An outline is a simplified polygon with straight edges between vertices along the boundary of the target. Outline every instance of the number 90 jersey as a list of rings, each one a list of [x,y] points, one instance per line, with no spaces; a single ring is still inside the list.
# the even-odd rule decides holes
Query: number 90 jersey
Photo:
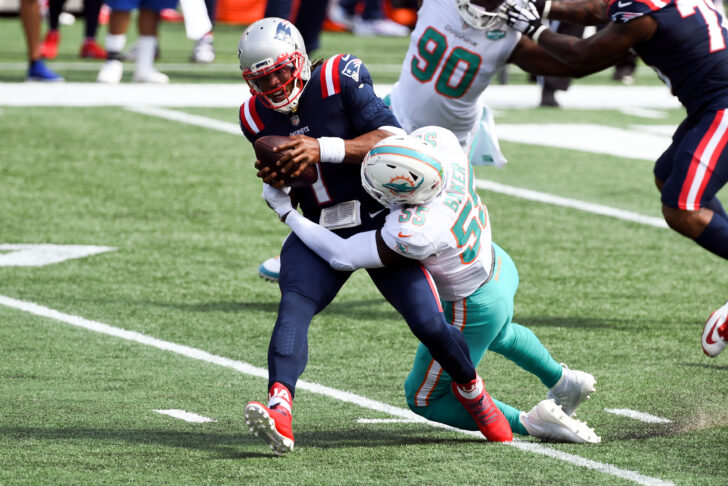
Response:
[[[392,111],[407,133],[424,126],[433,125],[447,127],[454,132],[463,147],[466,143],[468,135],[480,120],[482,113],[482,105],[479,100],[495,73],[505,66],[520,38],[521,34],[501,23],[487,30],[480,30],[469,27],[461,18],[453,0],[425,0],[418,12],[418,20],[410,38],[410,43],[404,60],[399,78],[390,95]]]
[[[467,297],[485,282],[491,274],[493,261],[491,234],[487,210],[475,189],[473,169],[453,133],[445,128],[429,126],[415,131],[411,135],[419,137],[436,147],[440,154],[439,160],[446,167],[447,179],[443,192],[434,200],[426,205],[414,206],[405,206],[392,210],[386,218],[381,234],[386,245],[403,256],[421,261],[433,277],[441,298],[450,301]]]

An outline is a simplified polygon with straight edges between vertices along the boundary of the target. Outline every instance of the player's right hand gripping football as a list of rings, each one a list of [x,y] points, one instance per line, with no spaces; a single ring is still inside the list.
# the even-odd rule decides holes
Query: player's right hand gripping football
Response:
[[[291,142],[276,146],[274,150],[277,152],[287,152],[276,163],[277,170],[273,171],[269,167],[264,167],[259,160],[256,160],[255,166],[258,170],[257,177],[263,179],[263,182],[270,185],[275,188],[282,188],[286,182],[281,178],[281,174],[287,174],[290,172],[291,177],[298,177],[305,168],[320,161],[320,152],[318,140],[314,138],[303,135],[296,135]]]
[[[548,30],[547,26],[543,24],[536,5],[532,2],[528,1],[523,5],[516,0],[506,0],[505,20],[509,26],[535,40],[546,30]]]

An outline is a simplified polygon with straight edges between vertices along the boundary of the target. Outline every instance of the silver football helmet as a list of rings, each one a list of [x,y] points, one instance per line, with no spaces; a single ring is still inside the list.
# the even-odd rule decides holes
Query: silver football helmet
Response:
[[[502,16],[505,12],[505,2],[502,0],[491,0],[479,2],[489,7],[475,4],[472,0],[455,0],[461,18],[470,26],[476,29],[483,30],[495,27],[504,21]]]
[[[429,203],[442,193],[446,183],[446,162],[440,160],[442,156],[433,146],[419,138],[407,135],[386,137],[377,143],[366,155],[361,168],[362,185],[371,196],[386,207],[402,205],[421,205]]]
[[[249,85],[253,95],[260,94],[265,105],[278,111],[286,113],[295,110],[305,83],[310,79],[311,66],[301,34],[293,24],[285,19],[271,17],[259,20],[250,25],[241,35],[238,45],[238,55],[243,77]],[[280,84],[268,86],[271,74],[279,80]],[[285,68],[288,72],[282,72]]]

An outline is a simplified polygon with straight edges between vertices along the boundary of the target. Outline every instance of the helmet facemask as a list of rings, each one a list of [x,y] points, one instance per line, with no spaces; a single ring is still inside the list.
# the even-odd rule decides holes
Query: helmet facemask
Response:
[[[308,59],[298,51],[291,54],[284,53],[273,63],[269,58],[249,68],[244,69],[242,74],[251,89],[253,95],[258,94],[262,96],[261,100],[265,106],[283,112],[289,112],[294,110],[297,104],[304,85],[303,72],[308,68],[310,77],[310,67],[307,63]],[[281,81],[278,85],[268,89],[265,82],[267,77],[276,77]],[[284,69],[288,71],[287,80]]]
[[[484,30],[493,28],[503,23],[503,16],[505,13],[505,2],[501,0],[491,0],[484,2],[479,2],[488,6],[479,5],[470,0],[455,0],[458,11],[462,19],[471,27],[480,30]]]
[[[301,93],[311,74],[311,66],[301,34],[295,26],[285,19],[272,17],[259,20],[249,26],[243,33],[238,44],[238,55],[243,77],[248,84],[253,95],[261,95],[261,101],[268,107],[283,113],[288,113],[296,109]]]

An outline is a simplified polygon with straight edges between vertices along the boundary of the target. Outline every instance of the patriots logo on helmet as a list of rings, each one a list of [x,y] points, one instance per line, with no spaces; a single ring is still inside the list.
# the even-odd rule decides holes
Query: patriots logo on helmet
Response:
[[[411,178],[403,176],[397,176],[390,180],[390,182],[382,185],[391,191],[395,194],[406,194],[410,193],[414,191],[421,186],[424,179],[422,179],[417,183]]]
[[[291,24],[287,22],[281,22],[277,25],[276,32],[274,38],[275,39],[292,43],[292,39]]]

